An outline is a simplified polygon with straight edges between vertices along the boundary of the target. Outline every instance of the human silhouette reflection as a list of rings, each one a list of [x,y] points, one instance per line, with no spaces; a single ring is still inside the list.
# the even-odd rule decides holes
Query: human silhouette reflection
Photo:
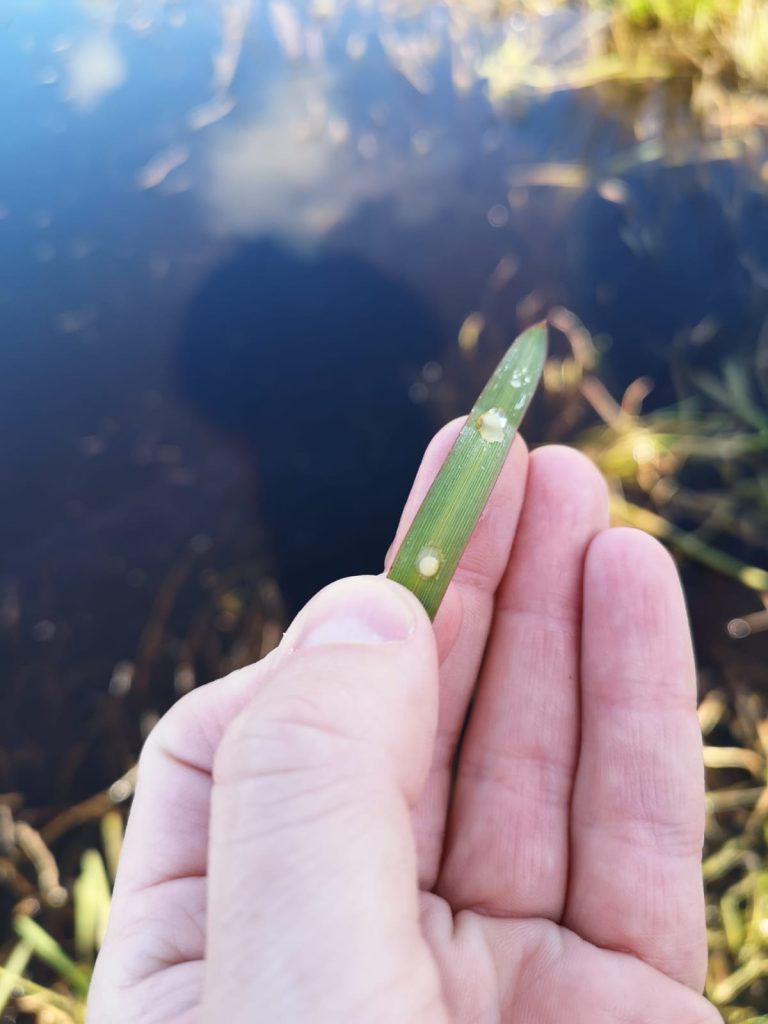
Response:
[[[328,251],[302,255],[270,239],[245,245],[205,279],[190,303],[181,331],[177,365],[182,389],[202,413],[243,448],[254,471],[259,513],[269,532],[279,580],[291,614],[319,588],[341,575],[379,571],[419,458],[432,430],[424,408],[410,400],[409,387],[426,361],[440,356],[441,338],[429,310],[411,290],[354,255]]]

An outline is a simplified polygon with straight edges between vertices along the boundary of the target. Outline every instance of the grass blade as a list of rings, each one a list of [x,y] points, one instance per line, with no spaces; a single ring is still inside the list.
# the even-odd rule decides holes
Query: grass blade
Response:
[[[79,961],[93,962],[104,938],[111,902],[111,895],[108,875],[101,855],[96,849],[88,849],[83,854],[81,861],[81,872],[74,884],[74,910],[75,948]]]
[[[32,949],[26,942],[20,941],[13,949],[8,957],[5,966],[6,973],[0,974],[0,1015],[2,1015],[17,986],[16,978],[23,975],[32,954]]]
[[[71,987],[74,991],[83,994],[87,993],[89,982],[88,975],[71,960],[52,936],[28,916],[22,915],[14,919],[13,926],[19,938],[29,946],[34,954],[60,975]]]
[[[512,344],[482,392],[415,517],[389,571],[389,577],[410,589],[421,601],[431,618],[435,615],[460,559],[499,475],[517,430],[541,377],[547,350],[547,326],[543,323],[527,330]]]
[[[12,991],[17,1000],[35,996],[40,1002],[60,1011],[79,1024],[84,1020],[84,1004],[33,982],[27,978],[11,972],[7,967],[0,965],[0,981],[11,986]],[[37,1019],[43,1019],[40,1015]]]
[[[114,882],[116,876],[118,863],[123,841],[124,829],[122,816],[118,810],[114,809],[105,814],[101,820],[101,835],[106,864],[111,881]]]
[[[612,496],[610,503],[612,516],[618,520],[645,531],[695,561],[736,580],[746,587],[762,593],[768,593],[768,570],[744,563],[725,552],[709,546],[694,533],[686,532],[651,510],[634,504],[618,496]]]

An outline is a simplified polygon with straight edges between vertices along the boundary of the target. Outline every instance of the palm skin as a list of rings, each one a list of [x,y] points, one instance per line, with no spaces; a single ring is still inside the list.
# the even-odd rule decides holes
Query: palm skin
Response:
[[[298,616],[278,650],[258,664],[190,694],[163,719],[145,747],[107,937],[94,977],[88,1024],[269,1021],[554,1024],[711,1024],[721,1018],[701,995],[706,953],[699,861],[703,826],[703,784],[690,637],[676,572],[664,550],[639,532],[609,529],[605,486],[594,469],[573,451],[550,446],[530,455],[517,441],[432,628],[415,599],[396,584],[377,578],[352,578],[326,589]],[[458,421],[441,430],[428,450],[403,515],[394,550],[460,427]],[[394,642],[369,644],[359,621],[378,602],[410,619],[408,630]]]

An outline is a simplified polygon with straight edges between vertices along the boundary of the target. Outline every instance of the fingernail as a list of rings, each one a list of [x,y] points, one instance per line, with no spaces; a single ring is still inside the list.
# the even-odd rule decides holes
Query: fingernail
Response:
[[[413,632],[415,621],[411,607],[397,592],[393,585],[377,579],[340,583],[319,594],[304,611],[306,621],[302,623],[299,635],[294,647],[303,649],[334,644],[378,644],[404,641]]]

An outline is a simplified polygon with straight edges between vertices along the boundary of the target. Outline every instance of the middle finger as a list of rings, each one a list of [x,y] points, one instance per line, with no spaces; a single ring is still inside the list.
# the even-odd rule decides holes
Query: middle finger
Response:
[[[568,872],[568,812],[577,757],[579,730],[579,649],[583,563],[589,541],[609,524],[606,485],[588,459],[571,449],[550,445],[531,455],[525,500],[510,563],[497,595],[495,617],[478,691],[461,754],[451,811],[445,861],[438,888],[456,910],[469,907],[496,915],[549,917],[557,921],[562,913]]]

